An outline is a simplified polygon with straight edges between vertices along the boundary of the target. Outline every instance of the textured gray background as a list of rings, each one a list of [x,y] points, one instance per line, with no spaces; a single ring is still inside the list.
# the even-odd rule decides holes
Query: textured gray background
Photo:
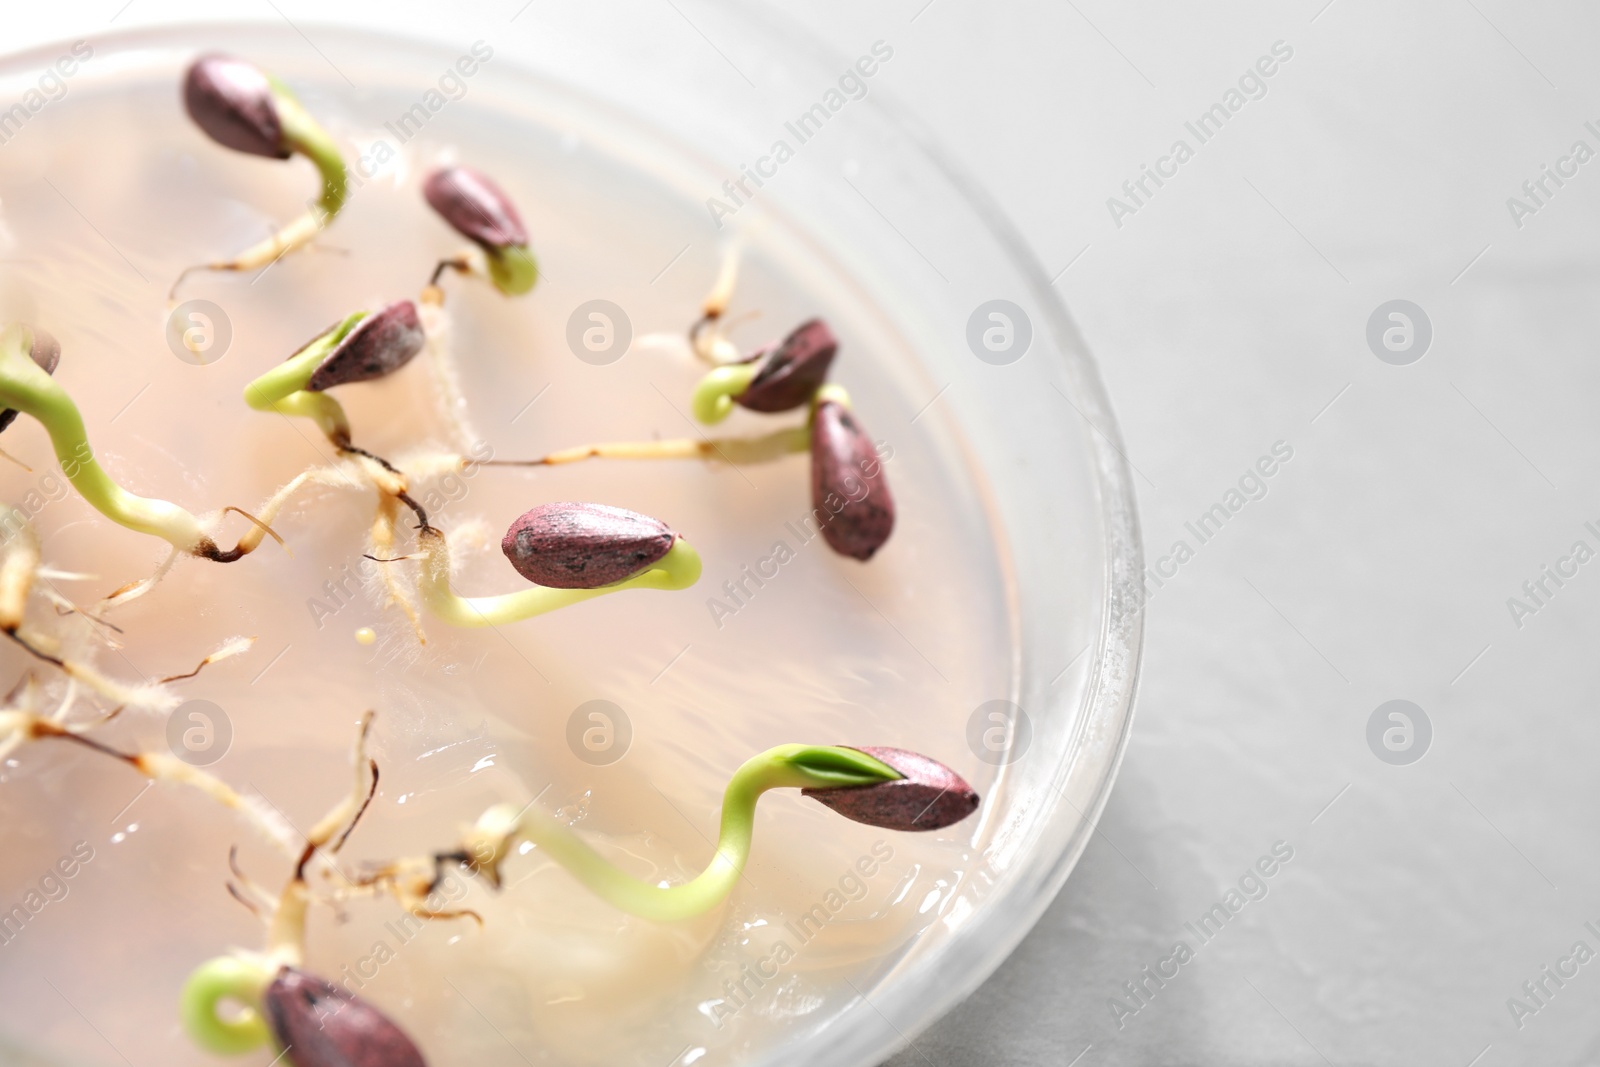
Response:
[[[1020,223],[1098,355],[1137,470],[1147,556],[1158,560],[1252,463],[1281,439],[1295,455],[1151,600],[1141,701],[1127,759],[1097,835],[1065,890],[1018,952],[975,996],[894,1060],[894,1067],[969,1064],[1587,1064],[1600,1062],[1600,963],[1589,963],[1518,1029],[1505,1002],[1581,940],[1600,951],[1600,868],[1597,864],[1593,647],[1600,632],[1600,561],[1587,564],[1518,629],[1506,601],[1581,540],[1600,550],[1596,463],[1596,234],[1600,161],[1590,161],[1518,228],[1506,201],[1582,139],[1599,151],[1595,6],[1474,0],[1124,5],[1101,0],[1019,6],[911,0],[863,15],[848,3],[811,4],[806,21],[842,48],[881,35],[898,44],[890,89],[920,112]],[[1435,728],[1428,754],[1410,767],[1384,764],[1366,745],[1366,723],[1379,704],[1399,697],[1422,707]],[[1409,367],[1382,363],[1365,343],[1367,317],[1396,297],[1420,304],[1435,330],[1430,350]],[[1185,930],[1278,840],[1295,856],[1208,946]],[[1184,130],[1279,39],[1295,53],[1209,144]],[[1137,213],[1115,226],[1105,201],[1182,136],[1197,152]],[[1184,939],[1196,957],[1119,1029],[1107,1001]]]
[[[873,85],[917,111],[1019,222],[1100,359],[1135,464],[1150,561],[1181,539],[1197,550],[1151,599],[1142,698],[1127,761],[1098,833],[1061,896],[1017,953],[973,998],[895,1058],[894,1067],[1000,1064],[1592,1064],[1600,1059],[1600,962],[1589,962],[1518,1028],[1506,1001],[1581,940],[1600,952],[1600,917],[1593,650],[1600,635],[1600,560],[1587,563],[1518,627],[1506,602],[1580,540],[1600,551],[1600,495],[1594,488],[1600,372],[1595,356],[1600,159],[1588,163],[1518,227],[1506,202],[1581,139],[1600,152],[1600,79],[1594,59],[1600,15],[1593,4],[1479,0],[980,4],[967,0],[794,1],[782,9],[847,55],[885,38],[897,54]],[[1405,367],[1380,362],[1365,340],[1368,316],[1393,298],[1421,305],[1435,333],[1425,357]],[[1367,719],[1390,699],[1415,701],[1434,726],[1427,756],[1408,767],[1383,763],[1367,745]],[[1294,54],[1208,144],[1184,130],[1279,40]],[[1277,841],[1294,856],[1208,945],[1187,930]],[[1294,456],[1203,546],[1186,528],[1280,440]],[[1118,228],[1105,202],[1183,137],[1196,155]],[[116,14],[123,0],[6,14],[16,38],[65,34]],[[1184,939],[1196,956],[1119,1027],[1108,1002]],[[523,0],[452,5],[453,19],[503,21]],[[284,2],[286,15],[312,20],[361,5]]]

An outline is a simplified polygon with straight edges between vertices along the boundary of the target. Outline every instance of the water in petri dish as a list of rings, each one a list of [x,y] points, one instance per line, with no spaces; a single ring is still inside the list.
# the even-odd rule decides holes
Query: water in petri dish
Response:
[[[683,881],[711,858],[723,783],[749,754],[786,741],[910,747],[949,762],[983,791],[990,771],[966,747],[967,716],[983,697],[1009,690],[1015,657],[1008,584],[981,490],[951,432],[878,437],[900,516],[892,541],[867,565],[836,555],[809,528],[809,469],[804,455],[762,464],[592,461],[559,468],[486,468],[419,481],[413,491],[457,543],[457,589],[483,595],[521,587],[497,543],[513,518],[542,501],[591,500],[659,516],[698,547],[706,567],[688,592],[629,591],[500,629],[455,631],[430,620],[421,646],[362,558],[375,497],[360,484],[309,489],[274,524],[284,539],[231,566],[186,559],[148,596],[112,613],[94,661],[129,681],[180,674],[230,635],[256,636],[253,649],[174,687],[222,710],[227,751],[208,767],[304,831],[349,787],[349,748],[360,713],[375,710],[371,752],[383,771],[377,799],[343,853],[348,867],[448,847],[488,804],[531,801],[558,812],[623,868],[648,880]],[[652,335],[683,334],[723,255],[687,154],[549,89],[510,100],[471,94],[419,128],[395,126],[417,90],[298,80],[293,86],[359,164],[352,202],[315,245],[256,274],[191,276],[178,296],[215,305],[204,327],[230,336],[203,366],[177,357],[166,341],[167,288],[182,266],[239,251],[300,211],[317,186],[309,165],[230,154],[186,121],[176,93],[183,53],[136,54],[114,77],[81,80],[0,146],[0,314],[50,330],[64,349],[57,376],[83,409],[97,457],[126,487],[201,511],[259,505],[279,484],[333,456],[312,425],[246,409],[242,387],[348,311],[416,295],[437,261],[463,244],[423,203],[418,185],[430,166],[460,160],[494,175],[521,207],[544,275],[530,296],[509,301],[478,280],[447,278],[450,339],[478,446],[508,460],[593,441],[694,437],[687,398],[703,367]],[[750,867],[727,905],[702,919],[663,926],[614,911],[533,848],[510,860],[500,893],[457,873],[440,887],[445,903],[478,916],[422,923],[386,899],[355,898],[313,913],[306,966],[387,1010],[436,1062],[650,1065],[741,1060],[787,1040],[869,991],[913,942],[959,920],[947,906],[972,865],[973,821],[915,837],[857,825],[789,791],[762,801]],[[229,846],[250,879],[276,892],[289,866],[238,818],[176,785],[150,787],[131,770],[72,747],[23,745],[0,769],[0,911],[27,911],[0,936],[0,1033],[66,1063],[209,1063],[177,1026],[176,996],[189,970],[230,947],[259,948],[262,924],[227,893]],[[731,335],[747,351],[820,313],[843,342],[832,378],[848,387],[864,426],[905,426],[927,399],[916,359],[868,288],[806,238],[804,222],[770,212],[747,235]],[[0,497],[32,514],[58,594],[85,605],[159,565],[165,545],[108,523],[66,488],[41,428],[24,417],[5,435]],[[421,359],[388,380],[339,389],[361,445],[395,459],[452,447]],[[580,359],[568,342],[574,312],[599,299],[621,308],[631,340],[619,359]],[[165,748],[168,723],[129,713],[97,731],[122,748]],[[736,412],[716,433],[759,434],[803,417]],[[0,684],[34,670],[59,700],[61,679],[8,646]],[[55,607],[36,595],[33,616],[57,627]],[[110,708],[79,693],[76,719]],[[72,878],[50,873],[78,848]]]

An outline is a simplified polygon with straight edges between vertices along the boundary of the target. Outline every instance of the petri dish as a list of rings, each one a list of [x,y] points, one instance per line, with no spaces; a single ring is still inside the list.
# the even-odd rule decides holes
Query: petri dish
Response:
[[[804,463],[752,472],[592,467],[544,483],[486,474],[429,486],[447,519],[503,525],[530,501],[576,495],[679,516],[707,561],[703,589],[471,643],[448,634],[420,653],[363,590],[359,498],[321,498],[292,518],[295,557],[243,560],[251,576],[191,562],[131,614],[127,655],[150,668],[253,625],[270,634],[244,667],[208,684],[235,736],[216,772],[240,777],[306,820],[325,804],[359,706],[378,707],[376,751],[388,782],[353,847],[377,857],[440,838],[490,801],[542,790],[583,829],[667,872],[705,860],[721,784],[742,753],[783,740],[903,744],[945,759],[985,794],[978,815],[861,873],[876,838],[847,834],[796,802],[763,809],[749,879],[722,913],[686,932],[645,936],[582,904],[532,856],[528,887],[493,898],[467,887],[488,924],[401,942],[382,903],[351,903],[352,921],[313,929],[325,971],[344,969],[438,1057],[463,1033],[476,1060],[512,1062],[879,1062],[984,980],[1026,933],[1071,871],[1107,798],[1130,727],[1141,636],[1141,556],[1129,469],[1093,360],[1019,234],[873,78],[894,61],[891,41],[835,56],[772,15],[716,3],[691,10],[714,50],[663,47],[659,25],[629,12],[524,12],[468,76],[420,21],[298,29],[278,23],[177,23],[96,38],[94,55],[0,152],[0,204],[9,227],[0,308],[62,335],[69,382],[119,469],[147,493],[248,505],[317,456],[313,444],[226,407],[244,383],[338,314],[413,291],[450,240],[415,197],[421,171],[444,159],[473,162],[518,191],[546,276],[525,303],[460,286],[450,296],[465,391],[498,458],[587,440],[688,431],[675,407],[695,375],[648,339],[684,326],[735,234],[745,249],[734,337],[750,347],[808,314],[826,314],[847,342],[835,370],[887,452],[903,525],[881,562],[850,570],[804,539]],[[54,753],[22,751],[4,771],[0,808],[15,831],[2,900],[21,899],[59,850],[86,839],[105,857],[12,946],[40,963],[7,968],[0,1027],[20,1051],[65,1062],[111,1062],[119,1054],[203,1063],[162,1010],[193,963],[252,934],[248,915],[218,921],[227,844],[246,835],[221,815],[164,795],[121,810],[140,784]],[[184,125],[174,87],[185,62],[210,48],[246,56],[286,80],[345,146],[363,183],[321,246],[254,278],[196,280],[182,296],[213,300],[229,323],[230,351],[203,368],[174,357],[164,340],[166,282],[183,264],[248,243],[315,189],[308,172],[222,154]],[[127,578],[150,568],[150,545],[108,529],[70,495],[18,473],[3,486],[12,498],[39,491],[38,525],[63,564]],[[349,401],[353,418],[389,449],[428,422],[426,405],[401,383]],[[593,699],[624,710],[633,739],[624,759],[597,766],[566,743],[568,720]],[[586,358],[568,341],[573,318],[597,300],[619,309],[633,341],[615,358]],[[0,70],[0,98],[20,97],[71,42],[8,56]],[[462,580],[486,586],[503,578],[489,552],[468,558]],[[529,976],[513,957],[542,946],[557,958]],[[822,906],[830,939],[813,943],[802,917]],[[388,629],[371,651],[350,638],[370,623]],[[56,989],[35,974],[100,974]],[[129,989],[122,961],[143,960],[146,978]],[[791,542],[796,562],[772,563],[775,542]],[[799,962],[769,963],[786,937]],[[160,723],[128,726],[129,739],[160,734]]]

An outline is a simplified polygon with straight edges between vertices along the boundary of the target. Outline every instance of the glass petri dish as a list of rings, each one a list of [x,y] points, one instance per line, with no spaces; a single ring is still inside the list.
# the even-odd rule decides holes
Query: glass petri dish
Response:
[[[728,1046],[712,1046],[708,1062],[877,1064],[984,981],[1027,932],[1071,872],[1107,799],[1130,728],[1140,649],[1142,560],[1131,481],[1114,418],[1090,354],[1023,240],[913,116],[897,107],[866,69],[893,63],[893,44],[835,56],[777,17],[730,3],[684,8],[709,47],[664,46],[659,23],[630,8],[523,12],[460,96],[426,118],[428,139],[484,145],[498,137],[503,165],[516,165],[520,138],[531,160],[575,144],[607,162],[584,187],[593,198],[649,188],[664,209],[704,211],[682,264],[714,262],[718,242],[739,231],[773,278],[803,277],[806,299],[841,309],[860,335],[882,340],[883,353],[860,387],[883,415],[874,430],[908,443],[909,454],[963,473],[951,543],[982,548],[984,573],[1003,610],[976,604],[971,619],[973,654],[987,662],[941,699],[942,737],[964,740],[963,767],[986,796],[978,817],[956,828],[964,862],[913,934],[855,967],[844,991]],[[383,34],[369,27],[235,22],[163,24],[95,39],[96,59],[73,78],[61,108],[127,86],[166,84],[199,49],[246,54],[292,84],[316,113],[343,116],[376,141],[379,119],[399,142],[411,131],[402,119],[462,54],[440,46],[420,17],[386,14]],[[10,55],[0,67],[0,89],[19,95],[69,44]],[[669,275],[675,259],[653,280],[694,293],[704,285]],[[926,559],[927,583],[962,560]],[[21,1046],[37,1044],[15,1018],[6,1024]],[[691,1041],[673,1062],[691,1062],[706,1050]],[[576,217],[596,209],[569,189]],[[767,307],[785,309],[783,293],[765,292]],[[489,367],[479,386],[492,390],[501,381]],[[10,181],[36,180],[19,162]],[[267,174],[262,189],[287,179]]]

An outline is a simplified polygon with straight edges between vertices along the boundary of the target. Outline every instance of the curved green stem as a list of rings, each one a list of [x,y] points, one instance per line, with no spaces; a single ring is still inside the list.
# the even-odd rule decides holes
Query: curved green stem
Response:
[[[569,827],[541,809],[531,806],[519,816],[514,805],[500,805],[486,813],[479,823],[480,843],[497,856],[507,851],[512,840],[519,836],[537,845],[593,892],[617,908],[653,921],[675,921],[703,914],[723,902],[740,877],[750,854],[755,808],[762,793],[775,788],[834,788],[869,785],[902,777],[898,772],[863,752],[842,747],[789,744],[772,748],[748,760],[733,775],[724,793],[717,851],[703,871],[687,883],[665,887],[630,876],[597,853]]]
[[[342,406],[327,393],[308,391],[306,386],[319,365],[368,312],[362,311],[351,315],[287,360],[248,384],[243,392],[246,403],[255,410],[311,418],[335,444],[348,445],[350,437],[350,426]]]
[[[268,75],[282,128],[284,144],[292,151],[305,156],[317,169],[322,180],[322,188],[317,198],[307,210],[268,237],[230,259],[193,266],[181,272],[169,291],[169,299],[176,299],[177,290],[187,275],[195,270],[242,271],[263,268],[311,242],[321,230],[329,224],[342,208],[347,198],[347,173],[345,163],[333,139],[304,109],[285,85]]]
[[[233,955],[214,958],[202,964],[191,973],[180,995],[180,1016],[182,1024],[194,1042],[209,1051],[224,1055],[240,1055],[265,1044],[272,1039],[262,1009],[263,994],[275,976],[275,968],[264,957]],[[230,1017],[224,1017],[218,1010],[223,1001],[232,1001],[239,1009]]]
[[[112,480],[95,458],[80,411],[62,387],[29,357],[33,334],[27,327],[13,324],[0,333],[0,407],[11,408],[34,417],[46,429],[64,475],[86,501],[111,520],[134,531],[160,537],[182,552],[198,553],[207,546],[215,547],[196,516],[165,500],[142,497],[124,490]]]
[[[733,397],[745,392],[759,372],[759,365],[755,362],[721,365],[706,374],[696,386],[691,398],[691,409],[696,419],[707,425],[715,424],[726,418],[733,408]]]
[[[450,562],[445,539],[439,531],[428,526],[418,534],[424,558],[419,584],[422,601],[433,614],[448,624],[465,628],[479,628],[513,623],[603,595],[630,589],[680,590],[694,585],[703,570],[699,555],[681,536],[666,554],[646,570],[620,582],[591,589],[556,588],[534,585],[514,593],[470,598],[457,595],[450,586]]]
[[[320,213],[319,226],[327,226],[342,208],[346,199],[347,175],[345,163],[333,139],[305,110],[294,95],[278,80],[269,76],[283,133],[284,143],[291,149],[307,157],[317,169],[324,185],[316,205]]]

